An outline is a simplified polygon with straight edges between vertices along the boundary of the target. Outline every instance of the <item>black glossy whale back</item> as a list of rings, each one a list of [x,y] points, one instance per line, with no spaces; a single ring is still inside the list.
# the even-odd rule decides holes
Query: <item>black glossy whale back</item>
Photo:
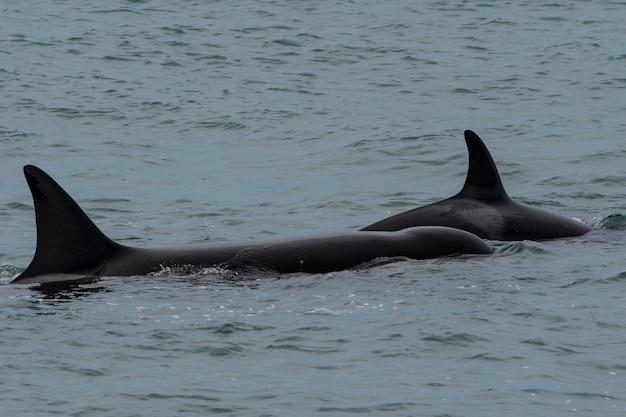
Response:
[[[510,198],[504,188],[496,166],[486,146],[479,136],[469,130],[465,130],[465,139],[469,154],[468,171],[462,190],[454,196],[441,201],[409,210],[389,217],[364,227],[362,231],[393,231],[411,227],[433,225],[452,227],[471,232],[484,239],[512,241],[525,240],[543,240],[582,235],[590,231],[591,227],[581,222],[558,215],[541,209],[516,202]]]

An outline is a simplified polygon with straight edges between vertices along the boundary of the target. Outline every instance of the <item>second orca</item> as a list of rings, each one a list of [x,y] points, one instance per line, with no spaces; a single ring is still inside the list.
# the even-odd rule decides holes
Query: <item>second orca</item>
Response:
[[[585,223],[517,202],[510,198],[504,188],[495,164],[487,148],[479,136],[467,129],[464,134],[469,154],[469,167],[465,183],[461,191],[452,197],[438,202],[406,211],[384,219],[363,228],[362,231],[394,231],[417,226],[446,226],[468,231],[484,239],[507,241],[534,240],[545,240],[583,235],[593,229]]]

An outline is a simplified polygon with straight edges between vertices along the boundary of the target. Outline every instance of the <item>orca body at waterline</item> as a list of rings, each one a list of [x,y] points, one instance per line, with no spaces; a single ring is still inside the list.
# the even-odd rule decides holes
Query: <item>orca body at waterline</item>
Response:
[[[50,176],[36,166],[26,165],[24,172],[33,197],[36,217],[37,243],[35,254],[29,266],[11,282],[21,284],[75,282],[107,276],[132,276],[153,274],[168,268],[185,268],[191,271],[218,266],[228,270],[256,269],[278,273],[323,273],[359,267],[380,259],[427,259],[460,254],[489,254],[493,250],[482,239],[468,232],[448,227],[417,227],[395,232],[356,232],[257,242],[196,245],[155,248],[130,247],[113,241],[104,234],[70,196]]]
[[[465,139],[469,154],[469,166],[465,184],[459,193],[447,199],[400,213],[374,223],[360,230],[367,231],[395,231],[418,226],[445,226],[468,231],[484,239],[506,241],[534,240],[538,241],[582,235],[592,230],[590,226],[580,221],[562,216],[542,209],[517,202],[510,198],[505,190],[495,164],[486,146],[479,136],[470,130],[465,130]]]

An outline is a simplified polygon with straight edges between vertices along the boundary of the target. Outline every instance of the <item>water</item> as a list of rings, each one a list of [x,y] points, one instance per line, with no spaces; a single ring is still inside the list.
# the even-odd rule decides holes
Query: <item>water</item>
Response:
[[[460,189],[468,162],[461,132],[473,128],[491,149],[508,192],[518,200],[589,222],[599,229],[586,236],[551,242],[493,242],[497,255],[392,264],[369,270],[283,277],[226,277],[213,273],[192,277],[111,278],[57,293],[20,286],[1,285],[0,402],[5,415],[137,416],[208,415],[246,416],[373,415],[405,416],[566,415],[623,415],[626,409],[624,210],[626,178],[622,160],[625,156],[624,3],[570,1],[558,3],[458,2],[195,2],[154,0],[86,4],[71,2],[2,2],[0,32],[0,175],[0,278],[4,284],[27,265],[34,251],[35,232],[31,198],[20,170],[25,163],[39,165],[61,183],[108,235],[123,243],[141,246],[256,239],[353,230],[402,210],[448,197]]]

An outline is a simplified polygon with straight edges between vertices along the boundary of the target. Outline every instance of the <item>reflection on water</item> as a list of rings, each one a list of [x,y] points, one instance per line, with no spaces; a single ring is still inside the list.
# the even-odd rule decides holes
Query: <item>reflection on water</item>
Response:
[[[89,296],[95,294],[112,291],[100,282],[98,278],[91,278],[89,282],[68,282],[40,284],[30,287],[30,289],[39,293],[45,301],[66,301]]]

